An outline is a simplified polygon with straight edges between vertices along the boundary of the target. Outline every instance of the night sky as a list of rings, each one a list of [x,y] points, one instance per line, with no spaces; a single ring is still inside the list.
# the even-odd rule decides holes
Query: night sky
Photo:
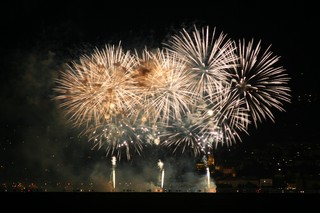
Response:
[[[102,150],[91,150],[91,146],[84,137],[78,137],[80,130],[69,127],[53,98],[54,80],[64,65],[97,47],[102,47],[106,44],[116,44],[120,41],[125,49],[149,47],[160,47],[167,37],[184,27],[208,25],[227,34],[229,38],[236,40],[243,38],[261,40],[263,49],[271,45],[272,52],[280,57],[280,63],[287,71],[291,79],[289,85],[292,90],[292,102],[284,105],[286,112],[274,112],[276,122],[266,121],[257,127],[249,130],[249,136],[245,135],[240,146],[262,146],[267,143],[282,143],[291,144],[319,142],[319,69],[316,45],[319,40],[316,30],[316,17],[307,1],[291,1],[285,5],[270,1],[250,3],[236,3],[221,1],[207,7],[204,2],[196,3],[202,5],[196,6],[174,8],[163,3],[149,3],[155,5],[134,5],[126,7],[124,2],[114,5],[92,1],[70,1],[66,3],[58,3],[54,1],[27,1],[23,2],[10,2],[8,6],[2,6],[0,18],[1,35],[0,48],[1,55],[0,126],[0,181],[41,181],[45,179],[56,180],[85,180],[93,174],[97,177],[108,175],[108,169],[111,163]],[[127,166],[139,163],[142,159],[138,159]]]

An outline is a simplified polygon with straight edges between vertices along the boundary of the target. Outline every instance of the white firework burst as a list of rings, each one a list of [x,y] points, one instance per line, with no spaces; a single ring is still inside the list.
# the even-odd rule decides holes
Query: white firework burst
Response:
[[[236,60],[236,56],[234,53],[235,48],[234,43],[231,39],[228,39],[224,33],[217,34],[215,29],[210,32],[209,26],[201,28],[200,30],[195,26],[193,32],[188,32],[186,29],[182,29],[179,34],[172,36],[171,40],[163,44],[171,51],[178,55],[182,60],[186,62],[188,76],[190,74],[192,81],[192,85],[191,90],[193,94],[200,96],[213,95],[218,87],[225,83],[228,75],[227,69],[233,67]]]
[[[61,78],[57,80],[57,86],[54,90],[59,94],[54,98],[60,101],[59,106],[63,108],[70,121],[77,125],[87,125],[93,122],[97,124],[119,114],[125,114],[128,116],[134,112],[136,105],[139,105],[141,99],[135,92],[135,83],[131,77],[131,69],[136,64],[135,57],[131,56],[128,50],[126,53],[119,44],[118,46],[108,45],[104,49],[100,50],[96,49],[92,55],[85,55],[80,58],[79,62],[72,62],[72,65],[68,65],[68,69],[61,72]]]
[[[261,40],[255,46],[253,39],[247,43],[244,39],[238,42],[238,47],[236,54],[239,56],[237,66],[230,70],[231,76],[229,81],[232,86],[232,93],[236,94],[238,98],[244,100],[242,107],[247,109],[256,127],[258,123],[262,122],[263,120],[270,119],[274,122],[274,116],[272,112],[272,108],[282,111],[284,111],[283,106],[284,102],[290,102],[290,88],[287,86],[290,79],[286,71],[282,66],[278,66],[277,63],[280,57],[273,54],[270,50],[271,44],[263,53],[261,50]]]
[[[189,112],[189,109],[195,102],[190,91],[190,83],[189,75],[185,75],[185,68],[184,64],[175,54],[171,54],[166,50],[157,49],[154,53],[145,49],[140,59],[137,67],[135,76],[142,92],[144,101],[143,110],[153,123],[159,122],[157,121],[168,123],[171,118],[177,119],[181,118],[184,114]]]

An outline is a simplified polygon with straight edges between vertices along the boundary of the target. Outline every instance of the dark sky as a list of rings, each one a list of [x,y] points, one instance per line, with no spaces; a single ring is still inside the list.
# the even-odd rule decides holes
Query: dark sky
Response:
[[[274,54],[281,56],[281,64],[286,68],[291,79],[290,84],[292,91],[292,103],[284,106],[287,112],[275,113],[276,123],[266,122],[250,132],[250,136],[244,136],[245,145],[253,143],[319,143],[319,86],[320,78],[316,45],[319,41],[316,22],[317,17],[308,1],[291,1],[285,4],[271,1],[250,3],[222,1],[210,3],[201,2],[191,6],[174,8],[167,4],[150,2],[150,5],[132,5],[125,7],[126,3],[120,2],[113,5],[108,2],[102,3],[98,1],[68,1],[68,3],[58,3],[54,1],[10,1],[6,6],[2,6],[0,18],[1,36],[1,84],[0,97],[1,101],[0,144],[0,176],[10,179],[29,178],[42,179],[46,176],[82,177],[92,172],[93,165],[105,160],[103,152],[93,151],[83,138],[78,138],[78,131],[67,126],[64,119],[52,99],[53,80],[63,65],[96,47],[100,47],[107,43],[118,43],[120,39],[125,48],[139,48],[146,46],[159,47],[166,37],[180,29],[195,24],[209,26],[225,33],[231,38],[237,40],[243,38],[261,40],[265,48],[271,44]]]

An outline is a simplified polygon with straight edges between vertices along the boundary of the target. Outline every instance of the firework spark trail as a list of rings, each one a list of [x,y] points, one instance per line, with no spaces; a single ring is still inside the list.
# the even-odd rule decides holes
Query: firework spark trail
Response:
[[[238,95],[239,99],[244,99],[244,106],[249,112],[256,127],[259,122],[270,118],[274,123],[274,116],[270,108],[275,108],[281,111],[285,111],[283,107],[283,102],[290,102],[290,89],[288,85],[289,78],[284,68],[276,64],[279,60],[280,57],[274,55],[270,50],[271,44],[263,53],[261,50],[261,40],[254,47],[254,43],[253,39],[247,43],[244,39],[238,42],[237,54],[239,55],[238,64],[231,71],[233,77],[229,80],[231,85],[233,85],[232,92]]]

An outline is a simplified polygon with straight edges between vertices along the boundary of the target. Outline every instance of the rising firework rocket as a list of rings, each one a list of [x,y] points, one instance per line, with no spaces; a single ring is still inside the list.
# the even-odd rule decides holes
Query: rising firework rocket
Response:
[[[112,182],[113,186],[112,184],[113,188],[113,191],[115,191],[115,172],[116,162],[116,158],[117,157],[113,156],[111,161],[112,163]]]
[[[207,180],[208,190],[210,190],[210,172],[209,167],[206,168],[207,172]]]
[[[160,172],[160,185],[161,189],[163,189],[164,181],[164,172],[163,165],[164,165],[162,161],[159,159],[158,161],[158,165]]]
[[[206,172],[207,170],[206,174],[207,178],[207,182],[208,190],[210,190],[210,172],[207,161],[207,157],[204,155],[202,159],[203,162],[206,168]]]

